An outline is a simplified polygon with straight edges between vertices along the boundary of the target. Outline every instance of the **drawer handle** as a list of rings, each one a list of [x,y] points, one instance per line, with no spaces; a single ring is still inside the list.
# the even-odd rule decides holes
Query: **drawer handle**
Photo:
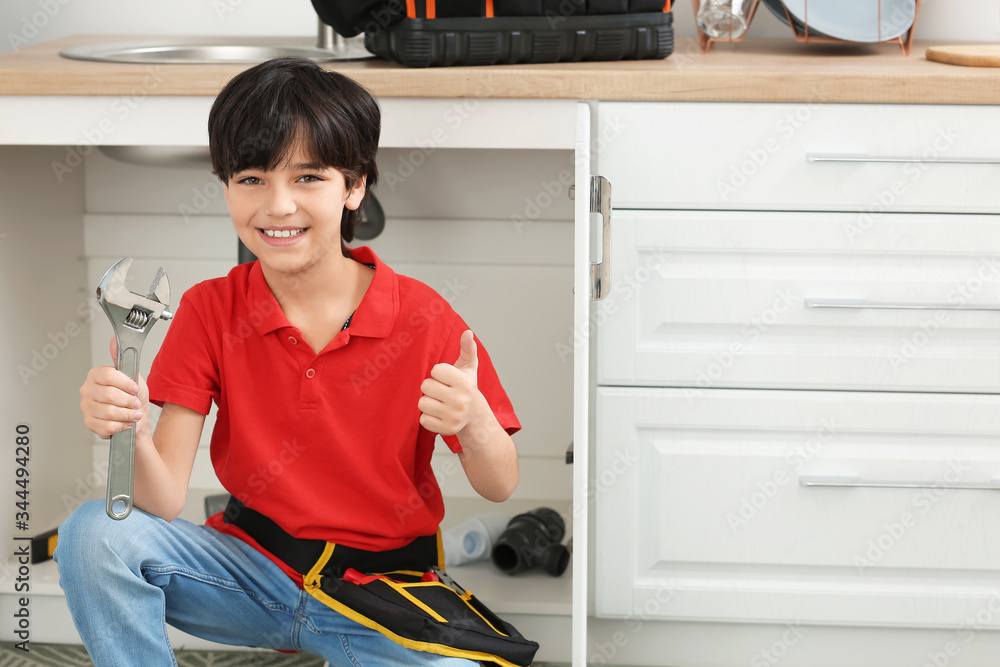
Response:
[[[951,304],[887,303],[872,303],[861,300],[839,299],[825,299],[805,298],[804,303],[806,308],[872,309],[932,310],[994,311],[1000,311],[1000,305]]]
[[[944,484],[936,482],[916,481],[895,481],[863,480],[858,477],[846,476],[799,476],[799,484],[804,487],[829,487],[852,488],[856,487],[875,488],[924,488],[970,490],[1000,490],[1000,479],[994,479],[986,483],[952,484]]]
[[[976,164],[989,165],[1000,164],[1000,158],[939,158],[929,159],[917,157],[873,156],[861,154],[811,153],[806,153],[807,162],[815,163],[820,162],[849,163],[918,163],[941,164]]]

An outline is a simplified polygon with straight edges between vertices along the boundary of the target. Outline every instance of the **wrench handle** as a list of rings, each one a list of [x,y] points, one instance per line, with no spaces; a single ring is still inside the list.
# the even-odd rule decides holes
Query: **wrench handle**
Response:
[[[106,507],[107,515],[117,520],[125,519],[130,513],[133,507],[133,486],[135,435],[135,426],[127,430],[114,434],[111,439]]]
[[[120,520],[126,518],[132,510],[133,504],[134,460],[136,427],[134,425],[126,430],[115,434],[111,437],[106,505],[106,512],[111,519]],[[117,367],[122,372],[131,377],[134,381],[138,382],[139,348],[127,344],[119,338]]]

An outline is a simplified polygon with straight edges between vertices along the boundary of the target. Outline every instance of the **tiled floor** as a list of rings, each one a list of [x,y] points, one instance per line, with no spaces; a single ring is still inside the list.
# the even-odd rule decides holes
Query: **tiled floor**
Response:
[[[281,654],[272,652],[207,651],[175,651],[179,667],[323,667],[324,661],[313,656]],[[31,644],[29,653],[14,649],[12,643],[0,642],[0,667],[93,667],[93,663],[89,658],[84,648],[79,646]],[[564,663],[536,663],[533,667],[563,667]]]
[[[179,667],[323,667],[324,661],[313,656],[281,654],[276,652],[203,651],[175,651]],[[0,643],[0,667],[93,667],[93,663],[89,658],[85,649],[80,646],[31,644],[29,653],[14,649],[12,643]]]

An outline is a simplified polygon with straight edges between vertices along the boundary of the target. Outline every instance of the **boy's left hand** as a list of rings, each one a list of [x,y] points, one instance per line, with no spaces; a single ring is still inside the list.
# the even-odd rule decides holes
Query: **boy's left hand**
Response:
[[[477,384],[477,373],[478,369],[477,346],[471,330],[465,330],[460,340],[460,355],[454,365],[443,363],[436,364],[431,371],[431,377],[426,379],[421,385],[422,396],[417,403],[421,412],[420,425],[432,432],[443,435],[455,435],[471,423],[482,400]]]

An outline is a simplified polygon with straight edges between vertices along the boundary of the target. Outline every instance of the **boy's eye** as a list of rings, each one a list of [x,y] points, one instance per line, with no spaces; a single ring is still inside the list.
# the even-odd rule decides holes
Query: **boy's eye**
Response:
[[[248,176],[238,180],[238,183],[246,184],[251,185],[256,185],[262,182],[258,177],[252,176]]]
[[[323,179],[318,176],[312,174],[308,174],[300,177],[298,180],[308,182],[320,181]]]

